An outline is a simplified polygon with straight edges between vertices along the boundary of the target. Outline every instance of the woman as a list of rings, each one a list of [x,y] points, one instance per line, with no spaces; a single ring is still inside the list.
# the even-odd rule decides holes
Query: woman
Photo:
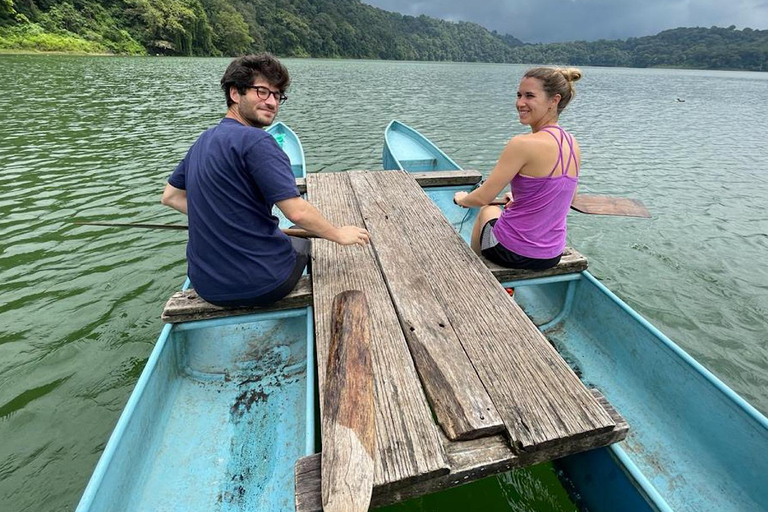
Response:
[[[481,186],[470,193],[457,191],[453,202],[464,207],[481,207],[472,235],[471,244],[475,252],[500,265],[511,268],[542,270],[558,264],[566,241],[566,218],[577,187],[580,162],[580,149],[574,138],[558,125],[559,115],[575,95],[572,83],[582,78],[579,69],[542,68],[528,70],[519,84],[516,106],[521,124],[530,126],[531,133],[516,136],[507,144],[490,176]],[[489,205],[509,183],[512,191],[504,210]]]

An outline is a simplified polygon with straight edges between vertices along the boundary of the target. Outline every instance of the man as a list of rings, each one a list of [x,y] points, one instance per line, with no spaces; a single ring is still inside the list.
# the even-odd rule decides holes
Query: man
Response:
[[[318,236],[343,245],[365,245],[370,241],[367,230],[354,226],[336,227],[324,218],[317,209],[300,197],[287,155],[281,150],[272,136],[262,129],[272,123],[282,103],[287,99],[284,93],[291,81],[287,69],[272,55],[263,53],[237,58],[230,64],[221,80],[221,86],[226,98],[228,110],[221,122],[201,135],[169,178],[161,202],[189,216],[188,275],[197,293],[208,302],[223,306],[258,306],[270,304],[285,296],[293,289],[309,259],[309,240],[285,236],[280,230],[277,218],[271,214],[275,204],[291,222]]]

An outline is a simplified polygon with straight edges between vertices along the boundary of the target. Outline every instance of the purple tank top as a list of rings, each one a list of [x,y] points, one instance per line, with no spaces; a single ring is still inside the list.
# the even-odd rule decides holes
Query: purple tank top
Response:
[[[578,182],[578,161],[575,154],[573,137],[560,127],[552,125],[543,127],[541,131],[548,133],[555,139],[559,147],[559,156],[550,174],[544,178],[538,178],[516,174],[511,183],[514,200],[511,206],[505,209],[493,229],[494,236],[505,248],[522,256],[539,259],[551,259],[561,254],[566,244],[566,219]],[[576,176],[568,176],[567,172],[572,160],[576,165]]]

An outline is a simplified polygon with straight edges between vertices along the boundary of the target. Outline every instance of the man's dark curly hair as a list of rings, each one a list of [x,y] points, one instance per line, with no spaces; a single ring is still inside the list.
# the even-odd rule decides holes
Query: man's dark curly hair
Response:
[[[247,93],[246,88],[251,85],[258,78],[263,78],[284,94],[290,83],[290,78],[287,68],[275,57],[268,53],[264,53],[242,56],[232,61],[226,70],[221,80],[221,86],[226,98],[228,108],[234,103],[230,96],[230,88],[234,85],[241,96]]]

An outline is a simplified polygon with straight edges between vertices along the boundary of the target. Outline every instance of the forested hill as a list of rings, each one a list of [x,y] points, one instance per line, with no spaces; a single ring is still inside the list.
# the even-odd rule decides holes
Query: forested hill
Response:
[[[510,61],[512,44],[522,44],[513,38],[504,38],[473,23],[452,23],[423,16],[415,17],[389,12],[363,4],[358,0],[0,0],[0,27],[5,27],[6,40],[16,34],[18,42],[23,38],[39,41],[40,49],[51,50],[56,42],[67,38],[71,45],[89,51],[137,54],[199,55],[230,56],[252,51],[267,50],[281,56],[362,58],[412,60],[488,61],[503,62]]]
[[[0,0],[0,50],[34,50],[96,53],[231,56],[249,52],[267,50],[280,56],[468,61],[646,67],[658,66],[768,71],[768,30],[724,28],[677,28],[652,36],[623,40],[526,45],[511,35],[500,35],[473,23],[443,21],[423,16],[415,17],[389,12],[364,4],[359,0]]]

